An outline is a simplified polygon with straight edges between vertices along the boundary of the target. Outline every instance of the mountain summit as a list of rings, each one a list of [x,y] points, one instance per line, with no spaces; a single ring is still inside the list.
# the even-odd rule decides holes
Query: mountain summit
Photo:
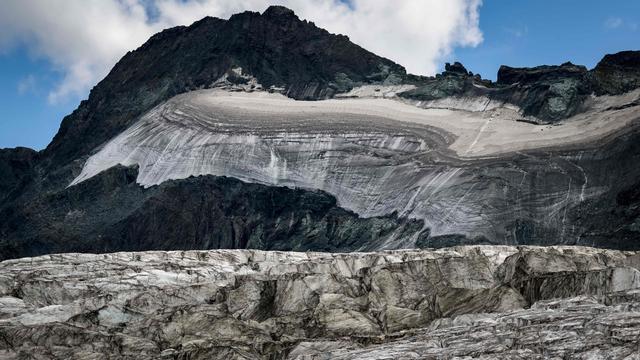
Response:
[[[301,20],[289,9],[279,6],[271,6],[261,14],[249,11],[234,15],[227,20],[207,17],[188,26],[181,26],[165,30],[153,36],[138,49],[125,55],[104,79],[93,88],[87,101],[83,101],[77,110],[63,120],[60,130],[44,153],[59,161],[67,161],[87,153],[131,124],[139,115],[172,96],[192,90],[210,87],[223,76],[229,76],[229,80],[239,82],[245,81],[231,70],[236,69],[255,78],[265,89],[280,90],[287,96],[296,99],[313,100],[329,98],[339,92],[345,92],[356,86],[373,83],[400,83],[406,76],[405,68],[391,61],[378,56],[354,44],[345,36],[332,34],[308,21]]]
[[[0,150],[0,259],[64,252],[109,252],[122,250],[251,248],[269,250],[355,251],[478,244],[587,245],[639,250],[640,220],[638,114],[640,103],[640,51],[629,51],[605,56],[593,70],[570,63],[525,68],[501,67],[496,83],[482,78],[460,63],[446,64],[444,72],[432,77],[409,75],[402,66],[353,44],[346,36],[333,34],[299,18],[288,8],[273,6],[262,13],[242,12],[226,20],[208,17],[187,26],[171,28],[154,35],[138,49],[124,56],[73,113],[66,117],[51,144],[42,153],[23,148]]]

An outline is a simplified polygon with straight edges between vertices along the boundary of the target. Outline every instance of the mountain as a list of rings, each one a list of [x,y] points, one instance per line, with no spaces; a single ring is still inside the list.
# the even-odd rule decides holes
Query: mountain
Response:
[[[389,60],[379,57],[352,43],[344,36],[331,34],[309,22],[300,20],[291,10],[273,5],[263,13],[246,12],[235,15],[227,20],[207,17],[187,27],[181,26],[165,30],[153,36],[138,49],[125,55],[114,67],[107,77],[92,90],[87,101],[82,102],[78,109],[64,119],[59,131],[44,153],[56,160],[67,161],[86,154],[129,126],[142,114],[161,102],[175,95],[192,90],[209,87],[224,76],[231,82],[245,82],[243,78],[235,74],[231,69],[239,69],[255,77],[265,89],[282,89],[287,96],[297,99],[325,99],[338,92],[361,84],[383,82],[398,82],[406,77],[405,69]]]
[[[157,33],[138,49],[124,56],[73,113],[65,117],[51,144],[40,153],[26,148],[0,149],[0,259],[64,252],[98,252],[189,249],[245,248],[269,250],[355,251],[478,244],[584,245],[622,249],[640,249],[640,184],[638,118],[640,102],[640,52],[633,50],[605,56],[593,70],[569,63],[528,68],[501,67],[494,83],[456,63],[447,65],[444,72],[434,77],[408,75],[403,67],[299,18],[289,9],[275,6],[261,13],[245,12],[225,20],[207,17],[187,27],[177,27]]]

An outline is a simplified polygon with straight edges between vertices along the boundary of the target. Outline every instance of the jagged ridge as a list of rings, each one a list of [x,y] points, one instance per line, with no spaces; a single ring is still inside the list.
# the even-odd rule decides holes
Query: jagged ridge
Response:
[[[408,76],[402,67],[352,44],[346,37],[331,34],[297,18],[291,11],[280,7],[272,7],[262,14],[246,12],[226,20],[206,18],[190,26],[168,29],[154,36],[139,49],[126,55],[73,114],[66,117],[56,138],[44,152],[38,153],[25,149],[5,150],[0,155],[0,213],[6,221],[0,225],[0,241],[7,250],[5,257],[89,248],[64,239],[70,236],[79,241],[84,236],[105,232],[81,227],[74,216],[78,215],[68,201],[82,196],[82,191],[65,189],[79,173],[89,155],[127,128],[150,109],[176,94],[213,85],[221,78],[229,82],[251,86],[254,78],[264,87],[300,99],[322,99],[364,84],[407,84],[417,89],[400,94],[403,98],[424,102],[470,96],[502,104],[517,104],[528,115],[554,121],[580,110],[586,95],[592,91],[599,95],[624,93],[638,86],[638,52],[625,52],[606,56],[592,71],[570,64],[529,69],[502,69],[497,83],[488,82],[459,64],[448,64],[444,73],[434,78]],[[444,193],[445,203],[465,205],[467,190],[474,186],[490,195],[489,200],[480,199],[494,213],[504,212],[503,206],[516,207],[518,211],[508,211],[514,218],[486,222],[490,235],[453,229],[437,239],[423,236],[418,244],[424,246],[444,246],[468,241],[548,244],[560,242],[635,249],[638,230],[638,201],[634,194],[636,168],[632,165],[638,153],[634,132],[619,138],[619,143],[600,149],[577,149],[570,152],[535,152],[490,161],[488,166],[481,162],[449,165],[449,154],[430,153],[420,158],[429,166],[437,164],[434,175],[458,173],[461,167],[467,167],[452,184],[453,191]],[[120,208],[125,203],[140,206],[137,196],[128,198],[131,202],[111,203],[103,209],[110,214],[110,224],[127,224],[127,209]],[[611,114],[632,113],[639,102],[629,99],[621,105],[607,110]],[[98,187],[96,198],[108,198],[122,190],[117,187],[106,189]],[[324,226],[324,216],[312,219],[311,229]],[[394,162],[389,154],[376,151],[367,153]],[[91,213],[84,224],[93,224],[99,213]],[[194,237],[187,240],[197,244],[206,244]],[[176,222],[174,227],[188,226],[186,222]],[[554,209],[547,212],[546,204],[552,202]],[[414,187],[403,192],[420,191],[421,187]],[[245,209],[243,216],[250,216],[252,209]],[[542,210],[550,216],[539,219]],[[356,230],[367,221],[357,222]],[[33,223],[39,226],[27,229]]]

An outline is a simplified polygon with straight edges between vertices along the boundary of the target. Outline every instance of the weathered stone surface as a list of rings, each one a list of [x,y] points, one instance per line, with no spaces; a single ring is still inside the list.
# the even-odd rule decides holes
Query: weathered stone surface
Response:
[[[376,247],[395,238],[407,238],[418,234],[423,228],[422,221],[390,215],[364,218],[337,205],[335,198],[324,192],[245,183],[233,178],[206,176],[193,177],[168,182],[146,189],[136,183],[138,168],[116,166],[81,184],[34,200],[22,207],[8,207],[0,211],[0,260],[21,257],[63,252],[95,252],[191,249],[249,248],[266,250],[327,251],[351,251],[366,247]]]
[[[39,153],[25,149],[0,149],[0,259],[58,252],[212,248],[217,247],[343,251],[446,246],[461,244],[571,244],[639,250],[640,220],[638,114],[638,51],[607,55],[593,71],[571,64],[520,69],[502,68],[497,84],[484,80],[458,63],[448,64],[436,78],[406,75],[403,67],[354,45],[344,36],[332,35],[279,6],[261,13],[244,12],[226,20],[206,18],[189,26],[165,30],[125,57],[64,122],[48,149]],[[242,98],[229,118],[224,107],[203,108],[176,100],[212,90],[202,88],[224,89],[227,94],[288,97],[302,112],[278,112],[291,104],[247,109]],[[267,190],[240,183],[218,183],[211,194],[210,180],[187,179],[193,175],[227,176],[262,184],[306,189],[293,191]],[[105,173],[89,188],[66,188],[118,164],[140,166],[137,176],[121,168]],[[318,190],[324,191],[317,207],[304,201],[302,211],[282,210],[281,204],[300,204],[299,199],[317,199]],[[336,96],[369,98],[301,102],[293,99],[321,100]],[[251,192],[277,194],[281,198],[252,197]],[[238,197],[230,203],[247,205],[229,209],[227,193]],[[332,111],[358,100],[361,107]],[[408,106],[413,116],[397,118]]]
[[[487,358],[585,358],[632,359],[639,349],[640,319],[640,254],[579,247],[546,247],[471,246],[437,250],[339,254],[248,251],[237,250],[93,254],[62,254],[5,261],[0,264],[0,358],[73,358],[292,359]]]
[[[137,117],[159,103],[177,94],[200,88],[212,87],[234,67],[254,76],[264,89],[281,91],[291,98],[312,100],[327,98],[358,85],[403,79],[406,74],[403,67],[353,44],[346,36],[332,34],[310,22],[299,19],[291,10],[274,5],[262,13],[248,12],[233,15],[229,20],[206,17],[189,26],[179,26],[165,30],[153,36],[138,49],[125,55],[104,79],[93,88],[88,98],[71,114],[64,119],[59,131],[45,151],[46,157],[57,165],[64,164],[86,154],[133,123]]]
[[[588,71],[585,66],[573,64],[569,62],[559,65],[545,65],[528,68],[516,68],[504,65],[499,68],[495,84],[469,72],[461,63],[447,64],[444,72],[433,78],[424,78],[416,82],[416,88],[400,93],[400,97],[427,102],[427,106],[460,108],[473,111],[479,111],[498,106],[510,105],[518,107],[522,115],[534,122],[558,122],[588,109],[590,95],[620,95],[640,87],[640,51],[623,51],[618,53],[605,55],[594,69]],[[467,105],[473,98],[484,105],[484,109]]]
[[[22,183],[29,179],[33,174],[33,169],[37,160],[37,152],[31,149],[21,147],[11,149],[0,149],[0,204],[7,200],[4,199],[9,196],[12,191],[19,194]]]
[[[592,80],[595,93],[599,95],[618,95],[640,87],[640,51],[623,51],[618,53],[606,55],[596,66],[591,72],[590,76]]]
[[[558,66],[541,66],[530,68],[514,68],[506,66],[501,66],[498,72],[497,81],[498,85],[508,85],[508,87],[495,94],[495,98],[501,98],[510,103],[516,104],[521,108],[524,115],[531,115],[544,120],[553,121],[564,119],[584,110],[583,105],[591,90],[585,80],[587,72],[586,67],[573,64],[569,62]]]
[[[581,80],[583,76],[587,73],[586,67],[579,65],[575,65],[569,62],[556,66],[550,66],[546,65],[529,68],[516,68],[503,65],[499,69],[497,76],[497,83],[504,85],[512,85],[518,83],[524,85],[533,85],[544,81],[553,82],[569,78]]]
[[[534,121],[545,122],[556,122],[574,115],[585,110],[585,101],[591,92],[591,84],[588,80],[586,67],[567,63],[557,66],[541,66],[530,68],[515,68],[502,65],[499,70],[496,83],[482,79],[466,70],[462,64],[456,63],[452,65],[447,64],[444,72],[436,77],[419,83],[417,88],[401,93],[400,97],[427,102],[428,106],[444,107],[449,104],[466,110],[479,111],[506,105],[516,106],[522,115]],[[484,104],[484,109],[463,104],[473,102],[473,98]],[[457,98],[457,102],[446,99]],[[602,71],[610,74],[609,70]],[[631,90],[630,85],[627,91]]]

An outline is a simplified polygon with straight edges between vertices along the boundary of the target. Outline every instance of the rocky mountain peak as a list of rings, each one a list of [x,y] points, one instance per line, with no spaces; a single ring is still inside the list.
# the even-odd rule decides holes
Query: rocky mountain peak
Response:
[[[273,6],[262,12],[244,12],[225,19],[206,17],[190,25],[166,29],[123,57],[73,113],[64,119],[59,132],[45,152],[15,149],[0,153],[0,259],[67,251],[98,251],[203,248],[243,248],[338,251],[391,249],[416,246],[441,247],[464,243],[579,244],[637,249],[640,218],[637,191],[640,172],[632,161],[640,151],[633,122],[637,119],[638,93],[607,97],[591,96],[621,94],[640,86],[639,52],[625,52],[606,56],[593,71],[572,63],[528,68],[501,67],[497,83],[472,74],[460,62],[446,64],[444,72],[433,77],[407,75],[403,67],[300,18],[287,8]],[[341,93],[341,99],[307,104],[290,100],[324,100]],[[439,115],[417,108],[448,109]]]
[[[640,51],[623,51],[618,53],[605,55],[592,71],[592,75],[591,80],[594,85],[594,89],[595,93],[600,95],[604,94],[615,95],[621,94],[640,87]]]
[[[277,5],[272,5],[267,8],[262,14],[264,16],[269,18],[292,19],[298,19],[298,18],[294,11],[286,7]]]
[[[196,89],[212,87],[222,77],[232,69],[238,69],[254,78],[266,89],[277,89],[290,98],[312,100],[328,98],[362,84],[381,83],[389,77],[403,79],[406,75],[405,68],[391,61],[378,56],[349,41],[346,36],[332,34],[308,21],[301,20],[289,9],[279,6],[272,6],[262,13],[248,12],[234,15],[228,20],[208,17],[189,25],[165,30],[151,38],[138,49],[125,55],[112,70],[91,92],[87,101],[82,102],[78,109],[64,119],[58,133],[46,150],[46,154],[57,164],[65,163],[87,153],[134,122],[140,115],[159,103],[177,94]]]
[[[445,65],[445,73],[449,73],[467,75],[468,73],[467,69],[459,62],[458,63],[457,61],[452,64],[451,64],[447,62]]]

